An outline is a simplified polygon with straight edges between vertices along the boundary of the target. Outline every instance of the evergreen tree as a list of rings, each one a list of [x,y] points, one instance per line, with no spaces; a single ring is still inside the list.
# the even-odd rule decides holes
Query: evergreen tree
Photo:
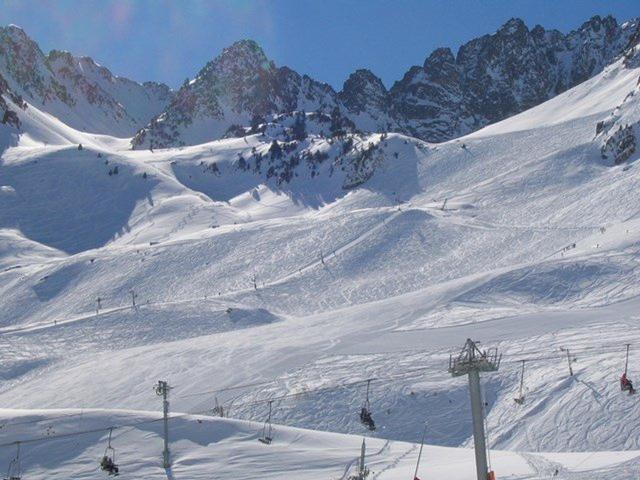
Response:
[[[272,159],[277,158],[281,158],[282,154],[282,149],[279,144],[277,140],[274,140],[271,145],[269,152],[271,156]]]
[[[300,113],[302,114],[297,114],[292,128],[292,137],[294,140],[303,141],[306,137],[306,116],[304,112]]]

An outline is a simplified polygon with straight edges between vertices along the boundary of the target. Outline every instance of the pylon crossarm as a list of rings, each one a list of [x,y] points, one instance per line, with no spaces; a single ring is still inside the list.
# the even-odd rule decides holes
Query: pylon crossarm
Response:
[[[471,371],[488,372],[497,371],[501,360],[501,355],[498,355],[497,349],[493,348],[487,351],[480,351],[472,340],[468,340],[461,352],[456,358],[450,357],[449,367],[448,371],[455,377],[465,375]]]

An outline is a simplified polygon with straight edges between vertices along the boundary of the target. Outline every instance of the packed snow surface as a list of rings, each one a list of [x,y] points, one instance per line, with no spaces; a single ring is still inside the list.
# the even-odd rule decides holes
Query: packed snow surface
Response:
[[[2,410],[0,414],[4,425],[0,442],[17,434],[28,440],[20,448],[20,465],[25,474],[23,478],[36,479],[64,478],[93,479],[107,476],[97,465],[107,449],[109,429],[115,425],[123,426],[112,431],[111,445],[122,479],[203,479],[218,478],[251,479],[279,479],[289,476],[302,479],[345,479],[356,474],[362,439],[358,436],[306,430],[276,425],[271,445],[266,445],[258,441],[262,433],[262,425],[252,422],[203,416],[174,416],[169,419],[171,468],[164,469],[158,455],[162,450],[162,420],[157,413],[136,411],[72,410],[23,411]],[[631,478],[640,469],[640,451],[613,452],[545,454],[527,454],[495,450],[492,455],[493,466],[507,479],[551,478],[556,471],[565,478],[578,479],[606,478],[611,479]],[[384,479],[413,478],[420,445],[384,439],[366,439],[365,460],[371,478]],[[425,445],[417,475],[421,478],[469,479],[474,467],[473,450]],[[14,446],[0,449],[0,461],[7,464],[16,456],[17,450]],[[88,432],[81,435],[67,436],[70,432]]]
[[[17,410],[2,411],[0,462],[7,464],[18,441],[49,435],[50,440],[23,444],[26,478],[94,478],[105,443],[105,431],[59,438],[55,435],[156,418],[161,403],[151,388],[159,378],[170,382],[171,412],[208,413],[218,402],[233,419],[182,416],[172,421],[175,467],[168,473],[159,468],[161,422],[114,432],[126,478],[232,478],[282,478],[286,473],[304,478],[347,478],[363,434],[369,436],[370,468],[378,479],[412,476],[423,426],[427,421],[424,477],[471,478],[473,454],[470,440],[471,425],[466,381],[447,374],[449,354],[457,352],[469,337],[504,353],[500,371],[482,376],[493,465],[501,478],[547,478],[558,470],[557,478],[637,478],[640,431],[638,398],[621,393],[617,381],[624,367],[625,343],[631,343],[629,376],[636,380],[640,358],[639,295],[640,185],[635,157],[616,167],[601,158],[595,127],[635,88],[640,71],[617,62],[600,75],[538,107],[463,138],[434,146],[399,134],[352,135],[356,147],[378,151],[357,184],[339,165],[339,144],[312,133],[296,147],[311,153],[291,171],[290,181],[278,182],[257,168],[241,168],[240,159],[269,154],[273,139],[261,133],[178,149],[130,151],[127,140],[79,132],[32,106],[21,112],[21,135],[0,126],[0,272],[0,403]],[[278,440],[268,447],[256,441],[271,399]],[[357,418],[365,396],[366,379],[372,379],[370,399],[377,430],[370,433]],[[523,405],[516,405],[522,359],[526,362]],[[9,427],[27,416],[39,421]]]

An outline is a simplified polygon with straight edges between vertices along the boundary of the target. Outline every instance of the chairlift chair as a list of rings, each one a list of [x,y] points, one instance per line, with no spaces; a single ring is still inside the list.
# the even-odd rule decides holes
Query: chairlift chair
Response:
[[[370,409],[369,393],[370,389],[370,384],[371,380],[369,379],[367,382],[367,387],[365,400],[362,406],[360,414],[360,420],[362,424],[366,426],[369,430],[374,431],[376,430],[375,423],[372,417]]]
[[[625,366],[623,375],[621,376],[620,383],[621,391],[627,391],[631,395],[635,394],[636,392],[630,379],[627,379],[630,344],[626,344],[626,349]]]
[[[119,466],[115,463],[116,459],[116,453],[115,449],[111,446],[112,431],[112,427],[109,431],[108,444],[105,449],[104,454],[100,462],[100,468],[104,471],[108,473],[108,475],[119,476]]]
[[[8,469],[7,474],[4,480],[21,480],[22,476],[21,472],[20,453],[20,444],[18,441],[17,446],[17,451],[16,456],[10,463]]]
[[[263,426],[262,435],[259,439],[260,442],[267,445],[271,444],[273,440],[273,433],[271,421],[272,409],[272,405],[273,401],[271,400],[269,403],[269,412],[268,417]]]

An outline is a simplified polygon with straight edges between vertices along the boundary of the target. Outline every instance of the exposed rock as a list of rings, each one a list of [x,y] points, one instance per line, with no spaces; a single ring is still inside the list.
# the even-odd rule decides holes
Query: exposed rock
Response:
[[[167,86],[155,83],[140,84],[114,75],[106,68],[99,65],[88,57],[77,57],[67,52],[54,50],[45,56],[35,42],[29,38],[21,28],[11,25],[0,29],[0,73],[5,79],[12,95],[21,102],[25,100],[79,130],[123,136],[131,135],[168,105],[172,94]]]

